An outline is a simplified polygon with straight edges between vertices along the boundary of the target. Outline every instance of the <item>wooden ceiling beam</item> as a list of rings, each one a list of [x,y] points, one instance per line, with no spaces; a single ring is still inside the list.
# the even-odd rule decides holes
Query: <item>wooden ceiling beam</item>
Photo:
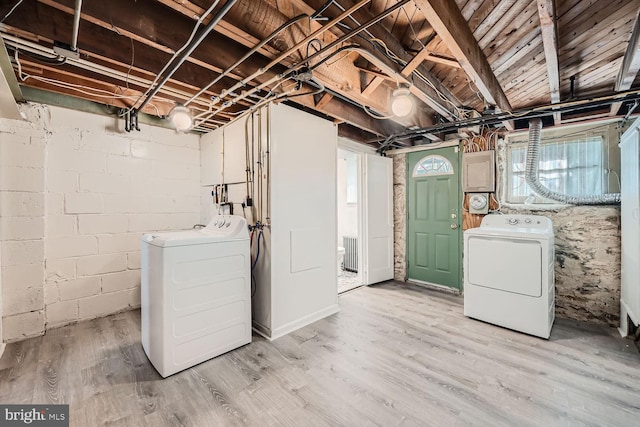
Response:
[[[329,89],[377,111],[382,111],[386,112],[387,108],[386,100],[375,98],[368,99],[360,95],[360,91],[352,84],[359,78],[359,72],[350,60],[341,55],[315,69],[313,73],[316,79]],[[263,1],[239,0],[225,17],[226,23],[232,25],[259,38],[267,37],[289,18],[274,7]],[[293,25],[277,37],[280,51],[285,51],[309,37],[312,31],[306,20],[303,25]],[[327,29],[315,38],[321,39],[328,32]],[[285,61],[286,65],[300,61],[295,58],[293,62]],[[321,31],[326,25],[318,27],[315,31]],[[406,121],[402,119],[398,119],[399,124]],[[403,123],[409,125],[415,125],[418,123]],[[354,2],[362,7],[359,2]],[[246,19],[249,15],[252,19]],[[318,25],[314,21],[313,26]]]
[[[322,110],[331,99],[333,99],[333,95],[329,94],[331,93],[325,93],[321,95],[320,99],[315,103],[315,108]]]
[[[249,48],[253,48],[260,40],[253,36],[228,23],[224,18],[212,30]],[[207,10],[203,7],[187,0],[182,0],[179,2],[172,0],[156,0],[163,4],[188,17],[194,21],[198,20],[202,14]],[[270,59],[276,58],[279,53],[277,50],[267,44],[257,51],[258,53]],[[205,19],[205,22],[209,21]]]
[[[634,27],[619,71],[616,79],[615,90],[618,92],[630,89],[640,69],[640,7],[636,15]],[[613,116],[617,115],[622,103],[612,103],[610,114]]]
[[[370,141],[375,140],[376,136],[361,129],[353,126],[347,123],[343,123],[338,125],[338,136],[341,137],[356,141],[365,145],[377,148],[377,144]]]
[[[426,59],[424,58],[430,54],[426,49],[424,49],[415,55],[409,63],[402,69],[401,74],[406,77],[410,76],[413,71]],[[362,94],[363,96],[368,97],[372,96],[374,91],[385,81],[385,78],[377,76],[363,89]]]
[[[150,80],[143,84],[133,79],[126,84],[123,80],[77,67],[68,62],[61,65],[53,65],[40,63],[28,57],[19,57],[23,74],[21,81],[23,85],[41,88],[59,88],[55,92],[82,98],[85,94],[87,99],[118,107],[129,107],[147,89],[151,82]],[[154,106],[142,109],[144,113],[161,117],[167,115],[176,103],[184,102],[190,92],[185,91],[185,87],[179,83],[171,80],[162,89],[150,104],[154,104]],[[234,113],[251,105],[247,103],[242,103],[231,110],[220,116],[223,123],[234,117]],[[190,108],[200,111],[208,110],[208,105],[199,100],[190,105]],[[49,81],[43,82],[40,77],[45,77]]]
[[[101,58],[108,58],[129,68],[144,70],[154,75],[159,71],[170,58],[170,54],[150,48],[141,42],[124,37],[113,31],[84,20],[80,24],[80,31],[82,35],[79,39],[79,45],[82,59],[92,61],[95,55]],[[50,48],[52,41],[56,39],[66,43],[72,35],[59,29],[73,28],[73,16],[63,11],[32,0],[25,0],[22,7],[17,8],[11,16],[5,20],[9,32],[23,35],[39,41]],[[185,62],[174,75],[174,79],[196,87],[201,87],[201,81],[210,82],[213,69],[202,67],[191,62]],[[229,78],[221,82],[219,89],[235,81]],[[11,2],[7,0],[0,0],[0,5]]]
[[[547,75],[550,91],[550,99],[552,104],[560,102],[560,83],[558,53],[558,40],[556,23],[555,4],[555,0],[537,0],[538,13],[540,21],[543,44],[547,68]],[[554,113],[554,121],[557,126],[561,121],[561,113]]]
[[[129,88],[94,78],[83,76],[66,66],[55,67],[37,63],[29,60],[21,60],[23,72],[29,76],[22,84],[58,93],[81,98],[121,108],[128,108],[131,104],[143,92],[138,88]],[[144,113],[160,116],[167,115],[175,103],[164,94],[142,109]],[[38,79],[46,75],[47,81]],[[53,84],[50,80],[57,82]]]
[[[188,28],[179,37],[186,37],[191,31],[194,21],[182,15],[168,17],[166,10],[161,10],[162,22],[152,24],[153,8],[158,9],[154,3],[146,0],[139,0],[134,3],[124,0],[111,0],[108,5],[97,2],[87,2],[83,7],[83,17],[91,17],[91,21],[82,19],[80,29],[79,46],[82,58],[91,60],[94,53],[110,58],[127,67],[132,58],[131,45],[135,46],[134,66],[156,74],[170,58],[169,54],[155,48],[156,44],[170,45],[173,50],[184,44],[184,40],[178,40],[175,35],[179,28]],[[197,88],[203,87],[218,74],[210,68],[222,70],[232,65],[245,48],[219,35],[210,34],[194,54],[198,63],[207,64],[209,70],[187,61],[178,69],[173,78]],[[23,7],[18,8],[4,23],[36,33],[39,38],[58,39],[64,42],[71,36],[72,16],[60,7],[55,8],[33,0],[25,0]],[[399,132],[402,126],[384,124],[370,117],[362,110],[351,106],[340,100],[334,99],[323,113],[349,122],[377,135],[385,135],[389,132]],[[247,75],[266,64],[267,60],[260,55],[239,67],[239,75]],[[130,17],[112,16],[110,10],[139,8],[126,15]],[[264,74],[257,82],[264,82],[283,69],[276,66],[273,71]],[[315,103],[294,98],[300,104],[313,109]],[[224,80],[218,89],[230,86],[234,80]],[[71,1],[60,0],[61,4],[70,11]],[[133,40],[121,35],[123,30],[137,37]],[[11,4],[10,0],[0,0],[0,7]],[[230,52],[235,49],[243,50],[233,57]],[[152,42],[145,46],[142,41]],[[145,34],[152,39],[147,41]],[[68,33],[60,29],[69,29]]]
[[[298,96],[290,101],[296,103],[308,108],[319,111],[338,120],[341,123],[347,123],[360,128],[370,133],[380,136],[387,136],[394,133],[401,133],[405,128],[392,120],[383,120],[375,119],[364,112],[363,109],[334,97],[327,100],[320,110],[317,106],[312,95]]]
[[[425,61],[437,63],[445,65],[450,67],[457,68],[461,68],[460,64],[454,59],[447,58],[442,55],[435,52],[429,52],[427,56],[424,59]]]
[[[446,0],[414,0],[415,3],[458,61],[463,69],[470,78],[488,103],[496,106],[504,111],[511,111],[512,107],[490,66],[482,50],[479,46],[470,28],[455,2]],[[506,129],[513,130],[513,123],[505,122]]]
[[[416,70],[435,87],[435,89],[418,78],[413,79],[413,84],[411,89],[412,93],[431,108],[444,117],[450,120],[455,119],[455,114],[450,106],[441,100],[440,95],[444,96],[453,104],[457,106],[461,106],[461,104],[451,92],[422,65],[418,65]],[[382,41],[387,47],[391,51],[407,64],[415,57],[406,51],[398,39],[381,25],[374,25],[367,30],[376,38]],[[361,9],[352,14],[353,18],[362,23],[372,19],[375,15],[368,9]],[[325,0],[305,0],[312,8],[317,9],[324,5]],[[355,38],[352,40],[359,43],[364,48],[379,58],[380,54],[377,52],[366,43],[361,43],[359,39]],[[324,15],[330,17],[335,17],[341,10],[333,6],[325,11]],[[344,21],[350,25],[357,26],[349,20]],[[367,38],[366,33],[361,33],[363,37]]]

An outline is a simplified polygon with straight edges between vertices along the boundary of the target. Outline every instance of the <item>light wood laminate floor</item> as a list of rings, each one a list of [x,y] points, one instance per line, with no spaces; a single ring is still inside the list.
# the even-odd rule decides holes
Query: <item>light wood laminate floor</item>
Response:
[[[255,336],[251,344],[163,380],[147,360],[140,343],[138,310],[49,331],[45,336],[9,345],[0,363],[0,403],[69,403],[72,426],[216,426],[239,425],[270,426],[424,426],[432,425],[527,426],[628,426],[640,424],[640,356],[632,341],[620,338],[614,329],[593,327],[577,322],[558,319],[548,342],[463,317],[461,298],[392,282],[351,292],[340,297],[341,312],[273,342]]]

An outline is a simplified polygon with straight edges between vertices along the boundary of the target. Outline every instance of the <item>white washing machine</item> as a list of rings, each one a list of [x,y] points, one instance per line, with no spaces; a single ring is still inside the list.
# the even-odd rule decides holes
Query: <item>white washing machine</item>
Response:
[[[142,292],[141,311],[142,346],[149,359],[158,372],[165,377],[251,342],[251,286],[249,236],[245,219],[238,216],[217,216],[204,228],[197,230],[144,234],[141,243]]]
[[[486,215],[483,220],[480,227],[464,231],[464,314],[469,317],[518,331],[544,338],[549,338],[555,315],[554,256],[554,235],[551,220],[547,217],[528,215]]]

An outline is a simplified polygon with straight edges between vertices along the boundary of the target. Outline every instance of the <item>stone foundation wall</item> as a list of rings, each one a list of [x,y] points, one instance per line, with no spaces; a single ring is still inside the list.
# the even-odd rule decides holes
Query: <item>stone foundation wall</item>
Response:
[[[394,280],[405,281],[406,275],[406,154],[397,154],[392,157],[393,161],[394,219]]]
[[[554,224],[556,257],[555,268],[556,298],[556,315],[561,317],[617,326],[619,318],[620,282],[620,206],[561,206],[553,209],[532,210],[526,207],[502,207],[501,213],[535,214],[549,217]],[[396,280],[404,281],[406,277],[406,154],[392,155],[394,168],[394,272]],[[501,161],[505,157],[499,154],[498,161],[499,171],[503,170]]]
[[[616,206],[569,206],[553,210],[533,211],[523,209],[503,208],[501,212],[510,213],[541,215],[550,218],[553,224],[555,236],[555,256],[556,314],[560,317],[618,326],[620,306],[620,265],[621,259],[620,208]]]

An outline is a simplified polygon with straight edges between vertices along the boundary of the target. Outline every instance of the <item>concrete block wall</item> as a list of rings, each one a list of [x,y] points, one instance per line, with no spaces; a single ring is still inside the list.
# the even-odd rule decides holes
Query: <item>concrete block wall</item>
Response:
[[[26,168],[41,175],[32,177],[13,164],[5,166],[28,191],[25,201],[13,200],[10,205],[23,207],[24,217],[2,216],[3,232],[3,268],[6,258],[22,266],[38,263],[42,266],[42,275],[26,281],[24,273],[13,279],[3,271],[3,295],[5,299],[5,339],[13,340],[42,333],[44,329],[140,306],[140,237],[143,232],[190,228],[199,221],[200,201],[200,157],[198,136],[178,134],[173,130],[141,125],[142,131],[128,134],[121,129],[123,123],[114,118],[59,108],[30,105],[27,109],[31,127],[40,128],[42,140],[39,148],[21,157]],[[41,316],[38,328],[12,332],[11,310],[33,310],[34,306],[17,307],[8,293],[8,289],[25,290],[31,284],[36,288]],[[2,145],[6,134],[24,138],[19,130],[23,124],[8,120],[2,121]],[[11,237],[22,237],[21,250],[13,249]],[[26,208],[26,203],[33,203],[34,209]],[[40,199],[32,200],[34,194],[40,195]],[[36,233],[41,223],[42,234]]]
[[[43,333],[45,322],[43,281],[45,274],[44,246],[45,242],[45,152],[47,133],[41,126],[25,121],[14,121],[0,120],[0,211],[1,267],[3,332],[4,340],[14,341]],[[34,108],[30,116],[37,118],[42,111]]]

